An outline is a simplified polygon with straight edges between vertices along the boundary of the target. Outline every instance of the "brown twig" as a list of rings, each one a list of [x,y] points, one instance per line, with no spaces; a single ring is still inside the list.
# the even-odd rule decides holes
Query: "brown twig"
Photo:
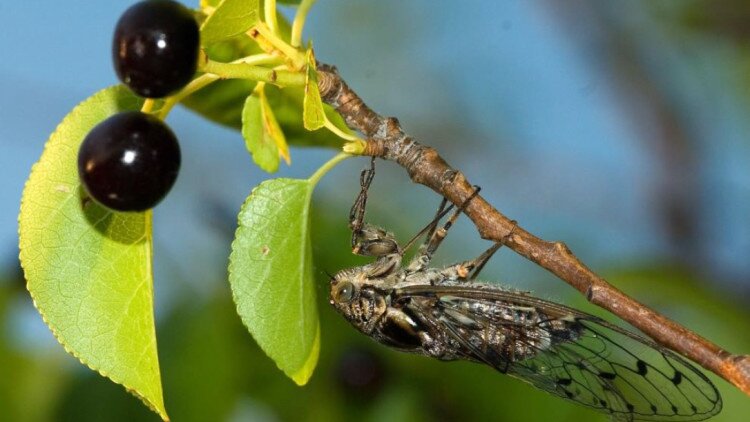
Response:
[[[588,268],[563,243],[545,241],[524,230],[489,204],[482,196],[475,196],[464,212],[473,221],[483,239],[502,242],[516,252],[551,272],[584,294],[589,301],[615,314],[664,346],[681,354],[722,377],[750,396],[750,356],[732,354],[633,299],[608,283]],[[474,192],[474,188],[461,172],[450,167],[434,149],[417,143],[403,131],[397,119],[381,116],[368,107],[361,99],[342,79],[334,67],[322,63],[319,67],[319,86],[323,101],[336,108],[352,129],[359,131],[368,139],[364,154],[393,161],[404,167],[411,179],[432,189],[455,204],[462,204]]]

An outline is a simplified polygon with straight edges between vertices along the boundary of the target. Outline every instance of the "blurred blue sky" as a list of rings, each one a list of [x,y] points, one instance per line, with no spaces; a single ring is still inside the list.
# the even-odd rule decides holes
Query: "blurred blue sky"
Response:
[[[565,240],[581,258],[595,268],[675,257],[675,248],[666,235],[656,209],[663,163],[655,158],[648,119],[637,120],[614,82],[593,28],[568,22],[549,1],[472,1],[441,6],[431,1],[377,1],[321,0],[314,6],[307,29],[320,60],[337,65],[345,78],[375,110],[398,117],[406,129],[419,140],[437,147],[455,167],[462,169],[496,207],[542,238]],[[16,252],[17,211],[23,183],[50,133],[72,107],[97,90],[117,82],[110,62],[110,36],[119,14],[132,2],[32,1],[0,5],[5,23],[0,40],[5,49],[0,70],[0,179],[0,255],[11,266]],[[747,110],[727,63],[735,59],[733,50],[702,40],[673,42],[642,7],[619,5],[624,29],[642,32],[636,51],[671,94],[689,125],[692,152],[698,157],[694,170],[700,239],[711,247],[699,247],[699,264],[723,286],[746,289],[750,279],[750,150]],[[175,190],[155,212],[157,276],[181,279],[180,259],[202,260],[207,265],[191,265],[192,280],[218,280],[223,276],[214,270],[225,263],[229,246],[210,224],[209,205],[216,203],[235,211],[254,185],[267,176],[250,163],[239,134],[216,126],[184,110],[176,110],[168,120],[182,141],[184,165]],[[381,200],[369,215],[376,221],[409,231],[431,214],[439,199],[423,188],[406,184],[406,175],[394,166],[382,165],[375,188]],[[341,215],[343,225],[357,187],[356,174],[366,161],[352,159],[325,179],[317,195],[328,211]],[[329,150],[293,150],[293,167],[280,170],[280,176],[305,177],[333,153]],[[504,255],[499,259],[504,279],[527,282],[548,277]],[[482,250],[474,230],[466,223],[446,253],[465,253],[461,245]],[[194,290],[218,288],[213,283],[184,286],[177,282],[157,289]],[[451,260],[468,257],[445,255]]]

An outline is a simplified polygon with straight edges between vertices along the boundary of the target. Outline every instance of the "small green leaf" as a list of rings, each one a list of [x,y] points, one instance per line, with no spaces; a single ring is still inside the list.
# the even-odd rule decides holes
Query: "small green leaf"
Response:
[[[265,181],[255,188],[245,202],[238,216],[239,224],[232,246],[229,268],[229,279],[238,313],[252,335],[267,355],[274,360],[279,368],[299,385],[304,385],[312,374],[318,358],[320,335],[312,267],[310,232],[310,203],[314,182],[306,180],[286,179],[275,179]]]
[[[290,144],[305,146],[327,146],[339,148],[344,141],[339,137],[325,128],[309,131],[303,127],[302,118],[304,91],[300,88],[286,88],[282,89],[272,86],[267,86],[266,93],[270,104]],[[330,122],[346,133],[353,133],[346,125],[345,121],[335,109],[324,103],[323,109]]]
[[[222,0],[211,15],[208,17],[201,27],[201,44],[206,45],[234,37],[241,34],[249,29],[259,21],[260,12],[258,0]]]
[[[264,130],[278,148],[278,152],[288,165],[290,162],[289,149],[284,134],[277,121],[274,111],[270,106],[264,90],[262,90],[260,95],[263,118],[263,124]]]
[[[304,90],[303,109],[303,124],[306,129],[311,131],[322,128],[325,123],[325,117],[323,105],[318,87],[318,83],[315,58],[312,46],[306,51],[306,78]]]
[[[326,129],[320,129],[313,131],[309,131],[304,128],[302,122],[303,104],[303,88],[292,88],[278,89],[277,87],[266,85],[266,92],[267,98],[281,129],[284,133],[288,144],[298,146],[310,146],[340,148],[344,140]],[[247,96],[252,93],[256,83],[240,80],[225,80],[216,82],[188,97],[183,104],[190,109],[217,123],[225,125],[238,130],[242,128],[242,112]],[[324,111],[332,123],[346,132],[351,133],[343,119],[332,107],[324,104]]]
[[[77,156],[79,145],[92,127],[109,116],[125,110],[137,110],[143,102],[122,86],[102,90],[73,109],[52,134],[39,161],[34,166],[23,193],[19,218],[19,242],[21,262],[33,301],[44,320],[66,351],[97,372],[126,388],[164,419],[168,420],[163,401],[153,315],[153,282],[151,270],[152,241],[150,213],[112,213],[86,198],[78,179]]]
[[[192,94],[182,101],[183,105],[195,112],[215,122],[238,130],[242,129],[242,113],[246,99],[255,90],[255,82],[244,80],[219,80]],[[287,88],[282,90],[272,86],[266,86],[267,97],[288,144],[298,146],[308,146],[341,148],[343,141],[340,137],[325,129],[309,131],[304,128],[302,119],[304,90],[300,88]],[[213,61],[228,62],[260,52],[257,44],[247,37],[236,37],[213,44],[206,49],[208,55]],[[330,105],[324,104],[323,108],[326,115],[334,125],[348,133],[352,133],[338,113]],[[290,26],[282,15],[278,15],[280,32],[285,39],[289,38]]]
[[[283,133],[266,98],[264,90],[261,89],[247,97],[243,110],[243,123],[242,132],[247,149],[252,155],[254,162],[265,171],[272,173],[278,169],[280,155],[289,164],[290,160],[288,147]]]
[[[247,150],[251,153],[253,160],[260,168],[269,173],[277,172],[279,164],[279,155],[278,148],[275,143],[270,137],[264,127],[264,123],[263,108],[261,104],[260,94],[254,93],[246,98],[242,114],[242,133]]]

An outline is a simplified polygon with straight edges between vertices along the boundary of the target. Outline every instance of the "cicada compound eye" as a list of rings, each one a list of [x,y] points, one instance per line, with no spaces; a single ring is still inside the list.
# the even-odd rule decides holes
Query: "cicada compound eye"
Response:
[[[353,299],[355,291],[355,287],[352,282],[347,281],[343,281],[337,291],[337,298],[339,302],[343,302],[345,303],[350,301]]]

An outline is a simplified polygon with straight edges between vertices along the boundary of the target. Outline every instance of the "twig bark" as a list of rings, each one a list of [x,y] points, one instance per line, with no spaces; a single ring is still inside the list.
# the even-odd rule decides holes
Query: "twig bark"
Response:
[[[732,354],[631,298],[586,267],[563,242],[548,242],[533,235],[494,208],[482,196],[475,196],[464,212],[473,221],[483,239],[502,242],[509,248],[546,269],[581,292],[590,302],[611,312],[640,330],[662,345],[679,353],[720,376],[750,396],[750,356]],[[332,106],[343,116],[350,128],[359,131],[368,139],[364,154],[393,161],[404,167],[411,179],[432,189],[455,204],[462,204],[475,190],[460,171],[452,168],[433,148],[417,143],[403,131],[397,119],[381,116],[368,107],[356,93],[340,77],[335,67],[319,64],[319,86],[323,101]]]

